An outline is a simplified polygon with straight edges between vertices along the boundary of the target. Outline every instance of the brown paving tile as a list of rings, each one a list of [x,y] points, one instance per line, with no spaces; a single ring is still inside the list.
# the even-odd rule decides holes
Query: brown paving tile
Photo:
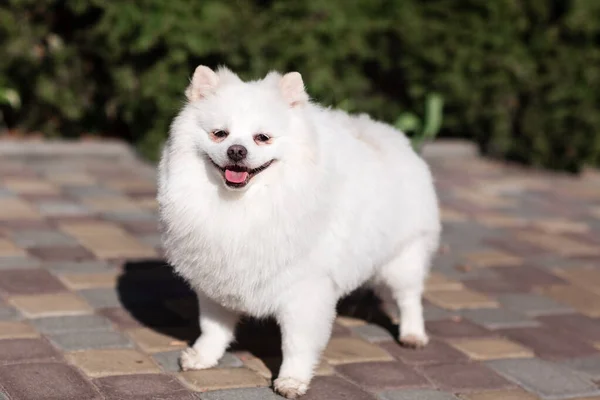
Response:
[[[341,365],[335,368],[340,373],[348,379],[360,386],[369,390],[376,391],[415,387],[421,387],[430,386],[426,378],[408,365],[396,362],[370,362],[368,363],[357,363]]]
[[[78,290],[94,288],[112,288],[116,287],[120,273],[116,272],[108,272],[104,273],[68,273],[59,275],[59,279],[69,288],[73,290]]]
[[[124,228],[124,229],[133,234],[137,235],[141,235],[158,234],[158,226],[157,221],[149,221],[141,220],[139,221],[126,221],[121,224]]]
[[[575,314],[565,314],[561,315],[540,316],[537,319],[553,329],[556,329],[577,337],[585,341],[600,341],[600,319],[587,317],[583,315]]]
[[[156,249],[141,242],[118,226],[118,225],[106,222],[98,222],[96,223],[60,224],[60,228],[67,233],[74,237],[99,258],[107,259],[122,258],[136,258],[157,257]]]
[[[30,318],[66,315],[77,315],[91,313],[93,310],[85,300],[75,294],[67,292],[41,295],[30,295],[14,296],[10,297],[8,301],[25,315]]]
[[[138,178],[130,179],[123,179],[111,179],[105,182],[104,185],[109,188],[124,192],[124,193],[143,194],[152,194],[156,192],[156,183],[152,181],[145,181]]]
[[[132,399],[149,399],[172,400],[178,400],[186,398],[194,399],[193,395],[173,376],[162,374],[140,374],[138,375],[133,375],[113,376],[95,379],[94,383],[108,399],[117,399],[121,400]]]
[[[105,316],[107,318],[122,329],[135,328],[141,327],[141,322],[137,319],[126,310],[120,307],[110,307],[108,308],[104,308],[97,310],[98,314]]]
[[[130,329],[126,331],[127,335],[135,342],[136,342],[141,349],[149,353],[153,353],[186,348],[187,342],[177,339],[178,336],[175,328],[172,336],[158,332],[152,329],[146,328],[136,328],[134,329]]]
[[[540,400],[540,398],[535,395],[520,389],[509,389],[505,390],[497,390],[480,392],[460,394],[458,398],[465,400]]]
[[[304,400],[374,400],[373,396],[363,391],[357,386],[350,383],[338,377],[330,376],[332,377],[317,377],[312,381],[308,393],[301,398]]]
[[[487,227],[494,228],[516,228],[525,226],[529,223],[526,219],[519,217],[510,216],[496,213],[486,213],[484,214],[477,214],[475,217],[475,221]]]
[[[478,363],[470,363],[468,364],[446,364],[427,366],[423,367],[423,371],[435,386],[443,390],[464,391],[469,390],[502,389],[515,386],[490,369],[483,365]]]
[[[96,388],[92,385],[73,367],[63,363],[50,362],[30,363],[4,366],[0,367],[0,381],[12,399],[41,400],[99,400],[103,398]]]
[[[440,209],[442,222],[446,223],[453,222],[465,222],[468,218],[466,214],[457,210],[447,207],[442,206]]]
[[[465,338],[482,337],[491,336],[492,332],[485,328],[463,319],[459,319],[457,320],[448,320],[430,321],[426,323],[427,330],[432,336],[446,339]]]
[[[11,295],[37,294],[58,292],[66,290],[60,281],[47,271],[40,269],[16,269],[14,270],[8,270],[0,271],[0,290]]]
[[[590,266],[586,266],[582,267],[575,267],[564,269],[557,269],[553,272],[559,276],[574,284],[579,285],[595,292],[600,293],[600,269]]]
[[[23,194],[56,194],[60,192],[57,187],[48,182],[42,180],[29,178],[9,178],[3,180],[1,184],[11,191],[16,193]]]
[[[466,287],[484,294],[493,295],[511,293],[522,293],[531,291],[531,286],[525,282],[508,281],[500,276],[491,278],[484,278],[464,280],[463,283]]]
[[[512,237],[507,238],[496,238],[488,239],[484,240],[484,242],[494,248],[508,252],[519,256],[526,257],[537,255],[545,253],[545,249],[536,246],[531,243],[516,240]]]
[[[401,346],[397,343],[393,342],[382,343],[380,346],[395,358],[402,361],[407,364],[414,365],[421,365],[447,363],[458,363],[469,360],[464,354],[445,343],[437,340],[432,340],[428,345],[421,349],[409,349]]]
[[[82,203],[92,210],[101,212],[118,211],[136,211],[140,208],[137,203],[123,196],[99,196],[97,197],[86,197],[81,199]]]
[[[158,208],[158,203],[155,197],[143,197],[139,199],[136,202],[141,209],[152,211],[156,211]]]
[[[47,175],[46,179],[51,182],[59,185],[76,186],[87,186],[95,184],[96,180],[90,175],[86,173],[80,172],[74,172],[72,173],[52,173]]]
[[[74,365],[78,367],[91,377],[98,377],[114,375],[140,374],[147,373],[157,373],[161,371],[156,364],[146,355],[135,350],[125,349],[99,349],[95,350],[86,350],[73,352],[66,354],[66,358]]]
[[[522,267],[502,268],[495,268],[494,271],[504,280],[518,284],[526,284],[531,287],[536,286],[554,285],[565,284],[566,282],[562,279],[556,276],[538,268],[526,266],[520,266]]]
[[[25,251],[14,244],[14,243],[7,239],[0,237],[0,257],[22,257],[26,255]]]
[[[498,307],[498,303],[484,294],[465,288],[466,289],[454,290],[438,290],[426,292],[424,296],[430,303],[442,308],[451,310],[480,308],[494,308]]]
[[[246,351],[235,352],[236,357],[237,357],[241,360],[245,367],[262,377],[269,380],[273,379],[273,372],[270,367],[274,367],[278,368],[281,363],[281,359],[279,359],[279,363],[275,365],[274,360],[265,357],[259,358]]]
[[[0,198],[0,221],[6,222],[7,221],[21,221],[38,220],[42,218],[39,212],[27,202],[21,200],[16,198]]]
[[[554,234],[571,233],[581,233],[588,232],[590,228],[586,223],[571,220],[563,218],[546,218],[542,220],[533,221],[532,226],[546,233]]]
[[[449,278],[445,276],[440,273],[432,272],[429,276],[426,282],[425,289],[426,291],[449,290],[459,290],[465,287],[458,281]]]
[[[544,358],[555,359],[580,357],[592,355],[598,352],[591,345],[581,341],[570,335],[568,335],[556,330],[543,327],[535,327],[533,328],[516,328],[499,330],[499,333],[506,336],[510,339],[523,345],[533,350],[537,356]]]
[[[321,360],[315,369],[315,375],[318,376],[326,376],[333,375],[335,371],[334,370],[332,366],[325,360]]]
[[[539,247],[551,252],[566,256],[581,256],[600,255],[600,250],[598,247],[568,238],[569,237],[553,234],[547,234],[536,232],[521,232],[516,235],[515,240],[523,241]]]
[[[338,316],[335,321],[336,321],[336,324],[346,327],[350,327],[366,325],[366,323],[364,320],[356,318],[344,316]]]
[[[20,339],[8,339],[0,340],[0,363],[11,363],[35,360],[43,360],[56,359],[60,358],[60,355],[45,339],[22,338]]]
[[[557,285],[555,286],[546,287],[541,289],[542,294],[552,298],[557,301],[572,307],[583,314],[592,317],[600,317],[600,295],[578,286],[566,285]]]
[[[382,361],[389,361],[393,360],[391,356],[380,347],[359,339],[351,337],[340,337],[331,339],[323,355],[324,359],[333,365],[357,362]]]
[[[198,391],[202,391],[239,388],[269,386],[268,380],[251,370],[244,368],[219,368],[217,369],[211,369],[196,371],[190,371],[180,372],[179,377],[183,383],[193,390]]]
[[[39,332],[32,326],[27,323],[23,322],[11,321],[0,321],[0,339],[32,338],[39,337]]]
[[[530,350],[522,346],[507,339],[501,338],[484,338],[480,339],[467,339],[450,341],[450,344],[470,357],[471,359],[480,360],[502,359],[509,358],[525,358],[534,356],[533,351]]]
[[[7,230],[7,231],[11,230],[15,231],[36,229],[43,230],[48,230],[52,228],[52,226],[47,220],[41,219],[21,219],[3,220],[0,216],[0,223],[3,229]],[[0,199],[1,204],[2,199]]]
[[[480,251],[466,254],[465,259],[469,266],[481,268],[503,266],[520,266],[523,262],[522,257],[515,256],[503,251],[497,250],[488,250],[486,251]]]
[[[46,247],[30,248],[29,253],[38,258],[44,261],[52,262],[65,261],[75,261],[90,260],[94,259],[94,255],[81,246],[53,246],[51,247]]]

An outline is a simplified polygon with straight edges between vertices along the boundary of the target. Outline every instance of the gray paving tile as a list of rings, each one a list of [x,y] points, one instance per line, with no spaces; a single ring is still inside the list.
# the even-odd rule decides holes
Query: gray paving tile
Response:
[[[76,203],[67,202],[47,201],[38,204],[38,208],[43,215],[48,216],[58,217],[63,216],[76,216],[87,215],[92,214],[87,208],[80,204]]]
[[[4,304],[0,304],[0,321],[17,320],[22,319],[21,315],[20,314],[16,309],[9,305]]]
[[[588,357],[577,358],[568,360],[562,362],[562,364],[566,366],[576,370],[588,376],[592,379],[596,380],[600,379],[600,356],[592,356]]]
[[[457,397],[450,393],[433,390],[425,389],[423,390],[398,390],[382,392],[378,394],[378,399],[383,400],[458,400]]]
[[[97,197],[114,196],[120,193],[111,189],[98,186],[64,186],[63,191],[68,194],[75,197]]]
[[[0,198],[5,197],[3,198],[10,197],[14,197],[15,195],[14,193],[5,188],[0,188]]]
[[[199,397],[202,400],[280,400],[285,398],[276,394],[275,394],[272,389],[266,388],[245,388],[241,389],[233,389],[213,391],[200,394]]]
[[[600,391],[596,385],[587,377],[565,366],[538,359],[514,359],[512,360],[497,360],[487,362],[487,365],[509,380],[521,386],[527,390],[535,393],[545,399],[559,399],[578,396],[582,397],[587,396],[599,395]]]
[[[368,325],[357,326],[351,328],[352,332],[360,336],[366,340],[373,343],[378,342],[385,341],[394,340],[394,338],[388,330],[376,325],[372,324],[366,324]]]
[[[181,369],[179,363],[179,357],[181,353],[181,350],[176,350],[172,351],[164,352],[153,354],[153,357],[158,364],[167,372],[179,372]],[[239,358],[232,354],[227,352],[219,362],[216,368],[233,368],[242,367],[243,365],[242,361]]]
[[[532,293],[522,294],[510,294],[497,296],[497,299],[502,306],[519,312],[529,316],[536,316],[554,314],[573,312],[574,310],[567,306],[542,295]]]
[[[145,235],[138,238],[144,243],[148,245],[153,247],[158,248],[162,246],[162,241],[160,235],[156,234],[152,234],[148,235]]]
[[[40,267],[40,261],[34,258],[28,257],[18,256],[14,257],[12,256],[10,257],[0,257],[0,270],[15,269],[31,269]]]
[[[117,269],[116,267],[102,261],[88,261],[74,262],[66,261],[64,262],[56,262],[46,263],[42,266],[47,269],[59,274],[62,273],[95,273],[102,272],[113,271]]]
[[[12,240],[18,245],[24,248],[59,246],[73,246],[78,245],[78,242],[73,238],[56,231],[48,230],[22,230],[20,231],[16,231],[12,236]]]
[[[112,289],[106,289],[103,288],[99,289],[87,289],[77,292],[84,297],[90,305],[96,308],[121,307],[121,302],[118,294],[116,290]]]
[[[133,346],[132,342],[126,337],[117,332],[107,331],[92,331],[83,333],[79,332],[70,332],[47,335],[51,342],[61,349],[69,351],[89,349],[112,348],[124,348]]]
[[[156,214],[140,211],[128,211],[126,212],[105,212],[101,214],[103,218],[109,220],[119,222],[133,221],[137,221],[141,220],[148,221],[148,220],[152,221],[156,220]]]
[[[424,315],[424,319],[427,321],[446,320],[451,318],[456,314],[449,311],[443,309],[439,307],[431,305],[425,305],[423,308]]]
[[[47,334],[55,333],[78,332],[101,331],[111,330],[112,326],[108,319],[95,315],[84,315],[80,316],[71,316],[55,317],[37,318],[30,321],[33,325],[37,327],[40,332]]]
[[[466,318],[477,324],[484,326],[490,329],[496,329],[514,327],[532,327],[539,326],[540,323],[514,311],[502,308],[496,309],[482,309],[464,310],[460,313]]]

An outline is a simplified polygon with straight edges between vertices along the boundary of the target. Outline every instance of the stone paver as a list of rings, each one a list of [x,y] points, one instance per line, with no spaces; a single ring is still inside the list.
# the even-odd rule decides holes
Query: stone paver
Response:
[[[419,351],[400,347],[395,337],[398,331],[376,305],[340,315],[306,399],[387,400],[471,400],[600,399],[600,181],[591,174],[578,178],[520,168],[474,157],[456,158],[430,159],[439,190],[444,228],[439,252],[426,285],[424,307],[431,344]],[[244,325],[237,341],[213,370],[181,372],[178,360],[181,350],[198,335],[196,298],[163,262],[156,216],[155,170],[130,156],[129,150],[110,155],[75,157],[75,153],[45,158],[0,158],[0,399],[143,399],[268,400],[281,398],[270,387],[281,365],[279,332],[262,329],[261,324]],[[98,144],[82,144],[78,151],[94,148]]]
[[[182,399],[194,400],[193,394],[188,390],[174,377],[168,375],[154,374],[140,374],[138,375],[131,375],[113,376],[95,379],[94,383],[99,389],[103,395],[110,399],[149,398],[154,398],[164,400],[184,400]]]
[[[483,339],[473,339],[459,340],[451,342],[453,346],[463,352],[471,358],[475,360],[504,359],[511,358],[518,358],[533,357],[534,355],[532,351],[518,344],[503,338],[487,338]]]
[[[245,368],[219,368],[217,369],[211,369],[196,371],[190,371],[182,372],[178,375],[182,381],[193,390],[202,391],[222,389],[230,389],[246,387],[259,387],[268,385],[268,380]]]
[[[422,389],[418,390],[403,390],[385,391],[378,394],[378,399],[383,400],[458,400],[458,397],[454,396],[453,394],[436,390],[426,389]]]
[[[64,363],[48,362],[44,363],[30,363],[4,366],[0,367],[0,381],[10,395],[12,399],[43,400],[52,399],[75,400],[99,400],[103,398],[96,388],[85,379],[77,369]]]
[[[527,390],[535,393],[544,398],[550,399],[555,398],[567,398],[567,397],[599,395],[600,393],[597,386],[590,380],[567,367],[536,359],[524,359],[522,360],[498,360],[489,362],[490,367],[510,380],[520,385]]]
[[[83,370],[88,376],[97,377],[112,375],[119,375],[160,372],[158,366],[146,355],[135,350],[123,349],[101,349],[99,350],[86,350],[69,353],[65,356],[70,362]]]

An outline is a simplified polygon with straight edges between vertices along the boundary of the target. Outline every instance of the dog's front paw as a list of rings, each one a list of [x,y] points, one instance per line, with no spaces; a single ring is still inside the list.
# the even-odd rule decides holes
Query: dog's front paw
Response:
[[[425,347],[428,344],[429,340],[428,336],[424,333],[422,334],[410,334],[402,335],[399,340],[402,346],[417,349]]]
[[[194,370],[198,370],[210,368],[214,367],[218,364],[218,360],[207,359],[201,355],[198,351],[191,347],[184,350],[181,354],[179,359],[181,367],[183,371]]]
[[[305,394],[308,389],[308,382],[301,381],[297,379],[290,377],[279,377],[274,382],[274,388],[276,392],[285,397],[289,399],[295,399]]]

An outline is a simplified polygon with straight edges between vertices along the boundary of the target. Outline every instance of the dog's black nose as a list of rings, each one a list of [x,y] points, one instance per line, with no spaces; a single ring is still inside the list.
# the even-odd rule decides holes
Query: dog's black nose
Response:
[[[247,154],[247,150],[244,146],[240,145],[233,145],[228,148],[227,152],[228,158],[235,162],[236,162],[240,161],[246,158]]]

